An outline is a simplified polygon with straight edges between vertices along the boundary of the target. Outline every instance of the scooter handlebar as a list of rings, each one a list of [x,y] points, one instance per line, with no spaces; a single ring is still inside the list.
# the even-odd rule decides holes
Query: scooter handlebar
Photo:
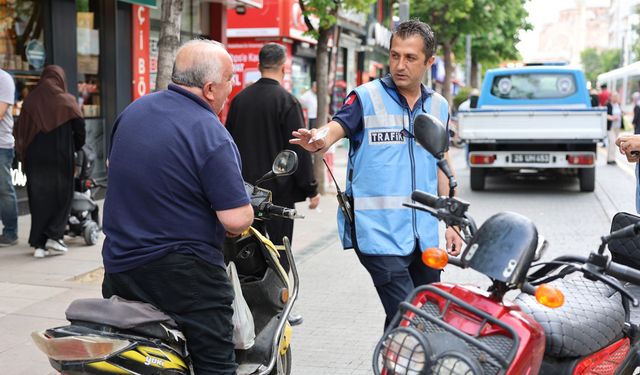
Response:
[[[266,203],[262,210],[268,214],[272,215],[286,218],[293,219],[297,217],[297,211],[294,209],[276,205],[270,203]]]
[[[412,192],[411,198],[415,201],[426,206],[436,209],[440,208],[442,205],[440,198],[432,194],[417,190]]]
[[[609,264],[605,272],[609,275],[621,280],[632,283],[636,285],[640,285],[640,271],[635,269],[612,261]]]

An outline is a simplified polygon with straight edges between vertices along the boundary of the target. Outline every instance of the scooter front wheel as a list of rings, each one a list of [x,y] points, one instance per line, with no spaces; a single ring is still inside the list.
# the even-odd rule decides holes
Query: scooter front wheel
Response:
[[[292,357],[291,350],[291,346],[289,346],[284,354],[281,354],[276,361],[276,367],[272,370],[271,375],[291,375]]]

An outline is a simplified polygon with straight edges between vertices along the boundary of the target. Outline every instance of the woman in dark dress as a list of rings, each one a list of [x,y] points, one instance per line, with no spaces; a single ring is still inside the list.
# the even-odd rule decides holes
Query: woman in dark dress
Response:
[[[41,258],[49,254],[65,254],[68,249],[63,241],[63,237],[70,209],[73,193],[74,152],[81,148],[85,141],[85,125],[80,108],[73,96],[68,93],[64,71],[60,66],[51,65],[45,68],[37,86],[24,101],[20,116],[14,128],[14,134],[16,141],[16,155],[24,163],[27,179],[27,188],[31,218],[31,229],[28,243],[35,248],[34,257]]]

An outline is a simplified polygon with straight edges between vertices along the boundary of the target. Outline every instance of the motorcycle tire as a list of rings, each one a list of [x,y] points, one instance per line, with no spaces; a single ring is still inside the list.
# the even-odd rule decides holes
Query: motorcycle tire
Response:
[[[284,355],[280,355],[279,359],[277,360],[275,368],[272,371],[270,375],[291,375],[292,360],[291,347],[290,345]]]

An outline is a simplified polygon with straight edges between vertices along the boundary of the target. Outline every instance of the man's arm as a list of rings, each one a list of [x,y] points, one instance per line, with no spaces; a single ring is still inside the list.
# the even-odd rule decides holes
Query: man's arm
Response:
[[[334,119],[320,129],[300,129],[291,133],[295,138],[290,140],[290,143],[299,145],[310,152],[319,152],[324,153],[335,143],[344,137],[348,136],[352,142],[356,142],[353,137],[362,130],[362,121],[363,115],[359,100],[355,92],[351,92],[344,101],[343,105],[334,116]],[[320,137],[320,139],[316,139],[318,134],[325,134],[326,131],[326,135]],[[314,141],[309,143],[310,139]]]
[[[253,209],[250,204],[248,204],[243,206],[227,210],[217,211],[216,212],[218,219],[223,226],[226,232],[227,232],[233,236],[237,236],[241,234],[250,227],[253,221],[254,213]]]
[[[295,144],[300,146],[306,150],[313,153],[318,152],[324,153],[336,142],[346,136],[346,133],[343,127],[337,121],[331,121],[320,129],[306,129],[302,128],[292,132],[294,138],[289,140],[290,144]],[[319,139],[315,138],[318,133],[323,133],[327,132],[325,136]]]
[[[0,119],[4,117],[6,112],[8,109],[10,105],[10,104],[3,102],[0,101]]]
[[[616,140],[616,144],[619,148],[620,152],[626,156],[628,161],[632,163],[638,162],[640,158],[639,157],[638,153],[640,153],[640,135],[633,134],[635,135],[627,135],[621,136]]]

